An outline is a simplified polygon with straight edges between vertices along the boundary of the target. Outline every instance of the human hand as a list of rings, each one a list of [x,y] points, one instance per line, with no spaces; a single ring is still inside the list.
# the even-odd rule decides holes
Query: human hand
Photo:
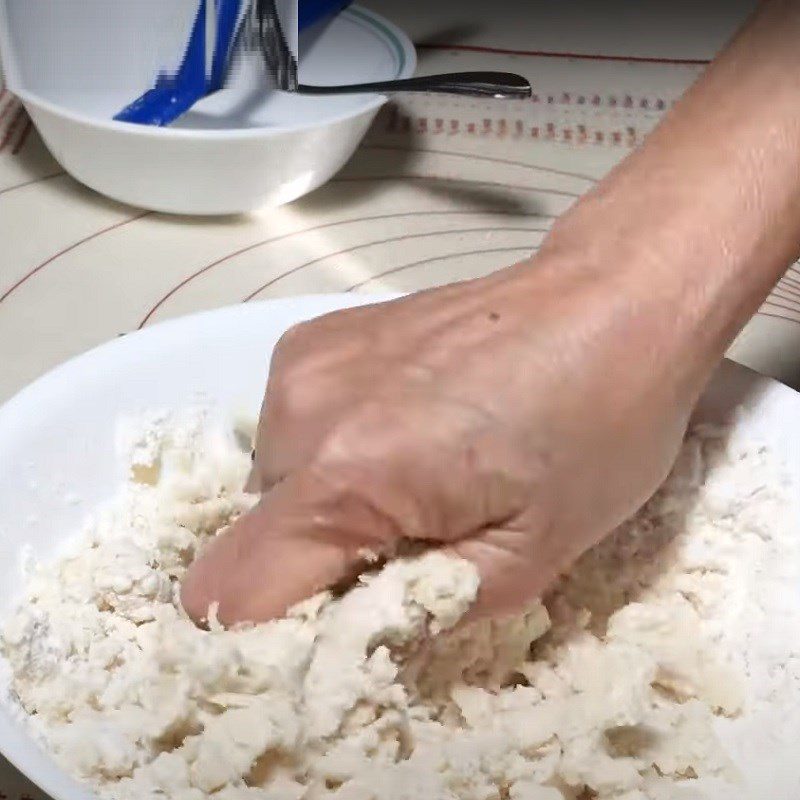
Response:
[[[658,337],[644,334],[632,293],[619,293],[617,284],[563,265],[547,255],[486,278],[430,291],[385,304],[345,310],[305,323],[289,331],[276,348],[257,437],[254,488],[264,493],[258,506],[213,543],[190,571],[183,588],[183,603],[193,618],[202,619],[214,601],[224,622],[265,620],[283,614],[289,606],[359,570],[372,555],[390,557],[408,540],[446,548],[478,565],[482,577],[477,612],[506,613],[539,594],[577,556],[639,508],[665,477],[679,446],[696,393],[694,384],[659,356]]]
[[[694,403],[726,349],[800,250],[800,122],[797,81],[800,3],[768,0],[645,142],[559,220],[536,259],[489,277],[424,293],[385,305],[344,311],[307,323],[287,334],[276,352],[259,430],[255,476],[263,497],[256,509],[218,538],[190,571],[182,590],[185,608],[199,620],[217,600],[222,621],[263,620],[356,570],[369,553],[391,556],[408,539],[444,547],[475,562],[483,575],[478,611],[501,613],[540,593],[572,560],[639,507],[660,483],[672,463]]]

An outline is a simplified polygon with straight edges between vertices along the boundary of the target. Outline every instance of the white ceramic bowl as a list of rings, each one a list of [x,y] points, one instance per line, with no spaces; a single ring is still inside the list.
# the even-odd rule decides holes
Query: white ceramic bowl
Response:
[[[386,98],[375,94],[334,97],[297,96],[265,91],[261,64],[255,54],[235,71],[226,90],[202,101],[175,126],[164,129],[114,122],[113,115],[151,86],[158,69],[173,65],[184,47],[198,0],[80,0],[76,3],[47,0],[0,0],[0,55],[9,89],[19,96],[56,160],[79,181],[107,196],[138,207],[179,214],[231,214],[287,203],[317,188],[332,177],[353,154]],[[338,84],[409,77],[415,72],[416,56],[413,44],[402,31],[372,12],[353,6],[331,22],[303,33],[300,42],[301,79],[308,84]]]
[[[387,298],[329,295],[291,298],[203,313],[155,326],[121,338],[66,363],[27,388],[0,409],[0,619],[8,612],[23,588],[19,554],[26,546],[39,560],[48,561],[79,526],[86,513],[100,501],[110,496],[123,478],[123,469],[114,456],[114,428],[119,417],[149,409],[178,409],[201,401],[232,415],[247,412],[257,414],[268,371],[268,355],[281,334],[294,323],[337,309]],[[764,439],[787,459],[794,485],[800,487],[800,395],[782,385],[730,364],[719,373],[701,409],[708,420],[722,420],[734,406],[748,408],[741,424],[741,433]],[[23,726],[0,703],[0,752],[56,800],[89,800],[92,795],[67,777],[35,744]],[[767,756],[776,763],[747,765],[766,775],[770,767],[791,764],[796,742],[789,736]],[[749,757],[748,742],[733,722],[724,722],[736,756],[744,763]],[[768,795],[775,800],[787,800],[797,794],[778,791]],[[0,670],[0,698],[6,693]],[[746,797],[764,797],[764,793],[754,792]],[[72,495],[82,501],[75,506]]]

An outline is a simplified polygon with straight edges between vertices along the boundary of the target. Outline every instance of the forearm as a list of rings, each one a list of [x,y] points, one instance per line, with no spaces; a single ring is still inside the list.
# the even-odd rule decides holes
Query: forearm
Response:
[[[700,365],[722,353],[800,250],[800,0],[769,0],[641,147],[560,220],[542,251],[560,269],[564,263],[577,263],[579,269],[625,293],[647,316],[646,329],[672,338],[675,355],[689,347]]]

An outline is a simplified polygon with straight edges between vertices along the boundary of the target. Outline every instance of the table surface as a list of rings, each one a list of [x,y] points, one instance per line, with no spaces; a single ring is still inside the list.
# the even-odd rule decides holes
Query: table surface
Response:
[[[49,155],[19,102],[0,87],[0,401],[62,360],[102,342],[174,316],[223,305],[301,293],[340,291],[368,292],[413,290],[486,273],[535,251],[554,219],[637,144],[700,72],[755,3],[742,0],[608,2],[531,0],[524,25],[518,24],[518,0],[494,0],[491,19],[477,0],[439,0],[421,14],[405,0],[373,0],[369,5],[406,27],[420,48],[420,72],[454,69],[509,69],[527,75],[537,95],[527,104],[415,98],[384,110],[353,161],[336,179],[309,197],[287,207],[235,218],[194,220],[143,212],[108,200],[76,184]],[[800,269],[793,267],[737,341],[730,357],[800,388]],[[42,797],[33,787],[0,759],[0,800]]]

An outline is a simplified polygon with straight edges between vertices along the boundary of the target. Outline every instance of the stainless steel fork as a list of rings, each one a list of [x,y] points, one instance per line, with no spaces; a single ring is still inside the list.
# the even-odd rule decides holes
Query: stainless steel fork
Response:
[[[251,44],[257,45],[263,56],[268,73],[278,88],[284,91],[298,91],[298,68],[297,61],[288,44],[275,0],[253,0],[251,19]]]
[[[320,95],[363,93],[440,93],[504,99],[524,99],[532,97],[532,88],[528,80],[516,74],[496,72],[467,72],[442,74],[379,82],[331,86],[312,86],[299,83],[297,61],[288,44],[283,24],[275,0],[253,0],[252,11],[250,46],[260,49],[269,75],[276,87],[284,91]]]

